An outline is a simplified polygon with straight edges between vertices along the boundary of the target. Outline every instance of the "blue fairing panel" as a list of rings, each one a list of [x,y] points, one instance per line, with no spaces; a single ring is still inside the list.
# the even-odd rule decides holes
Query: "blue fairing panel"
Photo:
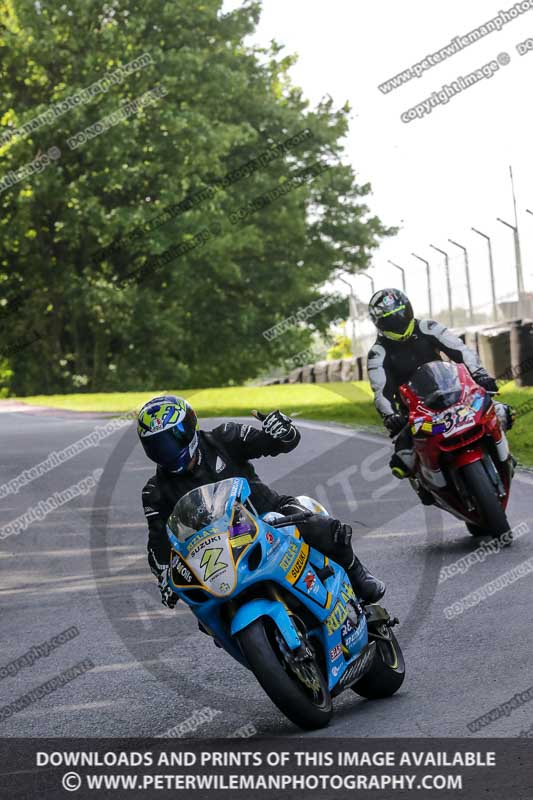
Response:
[[[233,636],[259,618],[267,616],[271,618],[277,627],[284,639],[287,645],[291,650],[295,650],[300,646],[301,642],[295,627],[288,612],[283,604],[273,601],[258,599],[246,604],[239,609],[232,621],[231,628],[231,635]]]

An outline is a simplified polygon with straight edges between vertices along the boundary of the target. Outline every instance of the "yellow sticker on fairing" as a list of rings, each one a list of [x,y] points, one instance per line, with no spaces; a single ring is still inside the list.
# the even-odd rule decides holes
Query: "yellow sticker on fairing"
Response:
[[[298,555],[295,560],[293,565],[288,572],[286,576],[287,581],[292,585],[294,585],[301,575],[307,563],[309,552],[309,546],[304,543]]]
[[[294,561],[299,551],[299,547],[296,542],[290,541],[287,550],[283,556],[280,562],[280,568],[287,571]]]

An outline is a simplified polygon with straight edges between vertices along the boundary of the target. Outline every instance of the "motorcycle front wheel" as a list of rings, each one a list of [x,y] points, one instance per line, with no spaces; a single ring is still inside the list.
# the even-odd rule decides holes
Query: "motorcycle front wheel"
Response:
[[[462,472],[463,480],[468,491],[474,499],[482,521],[481,527],[468,522],[467,527],[472,536],[489,536],[498,537],[508,532],[510,528],[505,511],[502,506],[496,491],[483,466],[482,462],[478,461],[463,467]]]
[[[315,660],[307,660],[295,665],[285,653],[276,628],[270,619],[266,617],[257,620],[237,634],[240,646],[250,668],[266,693],[282,713],[295,724],[304,729],[309,730],[322,728],[328,725],[332,715],[332,701],[324,675]]]

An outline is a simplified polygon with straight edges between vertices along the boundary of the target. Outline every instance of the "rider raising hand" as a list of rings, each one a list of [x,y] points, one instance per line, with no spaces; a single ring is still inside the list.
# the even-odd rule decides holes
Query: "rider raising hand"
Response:
[[[294,497],[280,495],[260,480],[250,460],[265,456],[275,456],[292,451],[299,443],[301,436],[291,419],[280,411],[273,411],[263,419],[261,428],[229,421],[209,432],[200,430],[195,412],[186,400],[175,396],[155,397],[144,405],[138,416],[138,435],[147,456],[157,464],[156,472],[147,482],[142,492],[143,507],[148,524],[148,559],[151,570],[158,579],[163,604],[173,607],[178,597],[170,589],[168,581],[170,547],[166,533],[166,523],[179,499],[193,489],[228,478],[241,477],[248,479],[251,490],[251,501],[259,515],[272,511],[288,515],[302,510]],[[334,560],[345,568],[357,595],[364,601],[375,602],[384,595],[385,585],[370,574],[353,553],[351,545],[351,527],[336,519],[316,514],[298,525],[302,537],[308,544]]]

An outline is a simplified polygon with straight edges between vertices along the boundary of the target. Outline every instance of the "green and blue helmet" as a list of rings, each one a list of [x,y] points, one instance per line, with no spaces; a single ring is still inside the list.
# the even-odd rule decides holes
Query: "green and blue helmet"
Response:
[[[404,341],[410,338],[414,331],[415,323],[413,309],[408,297],[401,291],[397,289],[383,289],[376,292],[372,297],[369,304],[370,317],[382,335],[394,341]]]
[[[185,471],[196,453],[198,446],[198,433],[199,425],[195,412],[185,399],[175,396],[168,395],[153,398],[142,407],[138,415],[138,424],[137,431],[142,445],[148,458],[167,470],[177,473]]]

